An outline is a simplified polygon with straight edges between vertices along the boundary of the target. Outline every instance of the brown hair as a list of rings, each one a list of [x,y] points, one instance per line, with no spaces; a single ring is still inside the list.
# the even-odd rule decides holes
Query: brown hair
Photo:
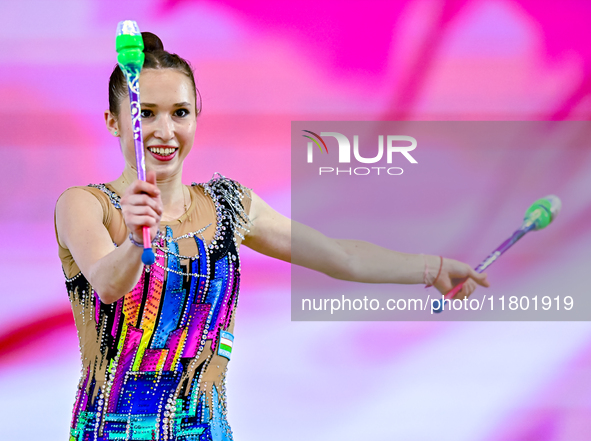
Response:
[[[186,75],[191,81],[194,91],[196,102],[196,109],[197,114],[201,112],[201,97],[196,87],[193,71],[188,61],[187,61],[176,54],[172,54],[164,50],[163,44],[160,38],[154,34],[149,32],[142,32],[144,47],[145,60],[143,65],[143,69],[175,69]],[[110,77],[109,84],[109,111],[118,119],[120,109],[119,105],[123,98],[128,94],[126,78],[118,65],[116,65]]]

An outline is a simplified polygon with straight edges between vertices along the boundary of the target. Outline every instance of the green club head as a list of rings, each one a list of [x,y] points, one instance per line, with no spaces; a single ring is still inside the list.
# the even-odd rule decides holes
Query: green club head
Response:
[[[124,71],[140,71],[144,62],[144,46],[142,36],[136,22],[131,20],[120,21],[117,27],[116,48],[118,55],[118,61],[120,68]]]
[[[553,195],[548,196],[537,200],[529,207],[525,214],[524,223],[532,222],[535,225],[534,230],[539,230],[544,228],[550,224],[558,214],[561,208],[561,201],[557,196]]]

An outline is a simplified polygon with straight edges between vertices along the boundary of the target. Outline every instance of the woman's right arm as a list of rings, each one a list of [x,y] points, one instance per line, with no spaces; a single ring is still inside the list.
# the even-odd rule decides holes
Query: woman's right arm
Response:
[[[115,247],[108,231],[102,223],[103,216],[101,204],[93,195],[82,189],[73,188],[65,191],[56,204],[56,223],[60,244],[69,250],[76,264],[97,293],[103,303],[108,304],[115,302],[133,289],[139,280],[143,269],[141,258],[143,249],[132,244],[128,239],[119,246]],[[151,238],[155,237],[162,212],[162,205],[159,191],[155,184],[155,177],[149,173],[148,179],[153,182],[136,181],[129,186],[121,200],[122,211],[126,225],[131,231],[136,241],[141,242],[143,224],[151,228]]]

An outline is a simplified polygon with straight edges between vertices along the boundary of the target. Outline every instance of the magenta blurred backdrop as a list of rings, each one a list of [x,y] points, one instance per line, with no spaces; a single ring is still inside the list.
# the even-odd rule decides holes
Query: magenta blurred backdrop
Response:
[[[279,212],[290,215],[290,121],[295,120],[588,120],[591,113],[591,3],[586,1],[436,0],[412,1],[217,1],[177,0],[110,1],[100,0],[2,0],[0,7],[0,135],[2,196],[0,226],[4,232],[0,270],[3,286],[0,313],[0,440],[66,440],[79,371],[78,343],[58,258],[53,223],[53,208],[60,193],[69,186],[110,181],[119,175],[123,164],[117,143],[104,128],[108,77],[115,63],[114,34],[118,20],[131,19],[162,38],[166,48],[192,61],[203,102],[194,149],[185,166],[185,183],[207,181],[216,170],[252,188]],[[369,322],[290,322],[290,266],[243,249],[243,278],[233,357],[228,376],[229,420],[237,440],[326,440],[581,441],[591,439],[591,326],[588,322],[558,323],[532,322]],[[550,276],[542,281],[560,289],[561,281],[587,273],[591,262],[591,151],[579,148],[576,161],[552,163],[553,182],[570,203],[552,241],[561,265],[546,261],[539,271]],[[476,263],[480,254],[471,254],[469,240],[461,248],[440,242],[431,245],[417,236],[417,252],[456,253]],[[441,204],[431,214],[454,230],[457,221]],[[484,196],[500,201],[508,186],[491,184]],[[486,210],[464,210],[474,224],[486,218]],[[368,350],[367,341],[381,342],[379,351]],[[401,228],[417,221],[408,216],[399,220]],[[524,165],[522,183],[532,178]]]

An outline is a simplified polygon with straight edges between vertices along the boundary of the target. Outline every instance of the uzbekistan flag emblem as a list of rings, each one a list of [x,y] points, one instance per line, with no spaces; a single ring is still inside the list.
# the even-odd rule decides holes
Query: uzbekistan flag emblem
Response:
[[[231,354],[232,350],[234,337],[231,333],[221,330],[220,329],[220,334],[218,351],[218,355],[225,357],[225,358],[230,359]]]

